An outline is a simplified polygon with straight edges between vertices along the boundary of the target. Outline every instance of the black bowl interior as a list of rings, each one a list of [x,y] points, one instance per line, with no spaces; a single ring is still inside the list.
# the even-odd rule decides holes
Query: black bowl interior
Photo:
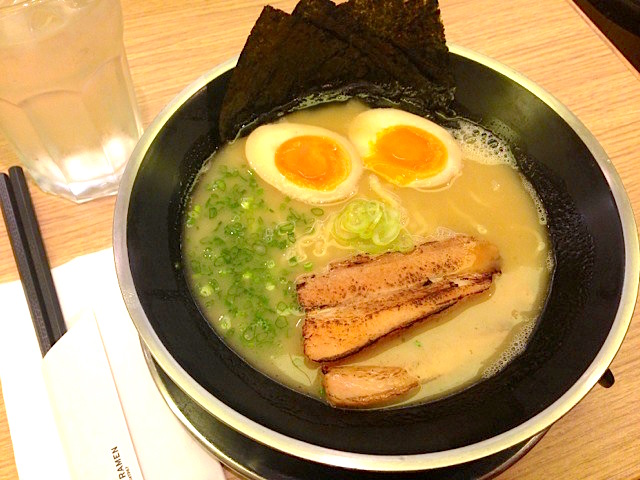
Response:
[[[201,315],[190,294],[181,269],[180,228],[184,197],[201,165],[218,146],[216,120],[229,73],[215,79],[192,96],[167,121],[146,152],[131,193],[126,229],[129,264],[139,300],[158,337],[181,367],[206,390],[239,413],[275,431],[306,442],[339,450],[375,454],[414,454],[441,451],[476,443],[507,431],[532,418],[562,396],[591,364],[608,334],[618,308],[624,276],[624,247],[621,223],[610,188],[594,157],[571,127],[555,111],[528,90],[494,70],[462,56],[451,55],[457,83],[456,108],[466,116],[488,127],[500,125],[508,131],[522,170],[534,185],[546,208],[556,264],[548,299],[536,330],[525,352],[496,376],[449,397],[423,405],[366,411],[339,410],[286,388],[253,369],[224,344]]]

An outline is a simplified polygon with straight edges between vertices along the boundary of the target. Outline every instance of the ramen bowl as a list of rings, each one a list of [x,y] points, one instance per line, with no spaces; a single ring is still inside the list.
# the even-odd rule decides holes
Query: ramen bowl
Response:
[[[419,472],[470,462],[503,452],[539,435],[577,404],[604,374],[620,346],[631,320],[638,287],[638,243],[633,213],[619,177],[598,142],[569,110],[538,86],[502,64],[453,44],[450,55],[457,85],[454,109],[459,113],[504,138],[512,146],[521,171],[533,185],[545,208],[555,264],[545,305],[525,351],[498,373],[457,393],[428,403],[371,410],[340,410],[288,388],[257,371],[227,346],[202,315],[190,293],[181,264],[181,232],[186,197],[201,167],[219,145],[217,121],[224,92],[236,60],[231,60],[209,71],[178,95],[158,116],[138,143],[124,174],[115,210],[114,245],[117,271],[122,293],[133,321],[154,364],[180,394],[194,402],[206,417],[256,446],[264,446],[302,462],[352,472]],[[182,419],[194,433],[207,427]]]

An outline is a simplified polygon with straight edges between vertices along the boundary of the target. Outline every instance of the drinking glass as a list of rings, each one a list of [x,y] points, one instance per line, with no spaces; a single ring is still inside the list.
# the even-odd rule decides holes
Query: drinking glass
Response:
[[[78,203],[115,193],[123,170],[131,152],[142,131],[141,124],[124,48],[122,11],[118,0],[0,0],[0,128],[17,152],[21,162],[38,185],[45,191],[68,198]]]

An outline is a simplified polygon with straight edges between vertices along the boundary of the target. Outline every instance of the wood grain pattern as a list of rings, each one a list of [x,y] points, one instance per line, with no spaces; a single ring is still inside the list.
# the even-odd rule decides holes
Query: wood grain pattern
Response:
[[[640,211],[640,172],[637,167],[640,118],[640,83],[638,75],[568,0],[482,0],[440,0],[448,40],[465,46],[503,62],[536,82],[569,107],[596,136],[618,170],[636,211]],[[238,53],[264,3],[258,0],[195,0],[191,2],[165,2],[161,0],[121,0],[125,19],[125,43],[144,125],[148,125],[166,103],[197,77],[218,63]],[[519,463],[500,476],[499,480],[576,479],[593,480],[640,479],[640,410],[637,405],[640,387],[640,327],[636,318],[612,366],[617,382],[609,391],[596,386],[583,401],[557,423],[536,447]],[[78,255],[98,250],[111,244],[113,197],[78,206],[45,194],[32,185],[32,192],[52,265],[59,265]],[[3,401],[0,395],[0,479],[17,480]],[[15,279],[17,274],[3,225],[0,229],[0,282]],[[19,160],[0,136],[0,170],[5,170]],[[271,2],[274,6],[290,11],[296,2],[287,0]],[[229,479],[238,478],[227,471]]]
[[[13,479],[17,479],[18,477],[17,471],[13,455],[12,444],[11,446],[9,427],[6,420],[6,414],[2,392],[0,388],[0,478]]]

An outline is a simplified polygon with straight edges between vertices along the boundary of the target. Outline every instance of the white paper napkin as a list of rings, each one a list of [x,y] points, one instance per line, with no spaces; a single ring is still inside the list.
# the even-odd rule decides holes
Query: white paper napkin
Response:
[[[50,403],[67,462],[70,475],[73,480],[144,480],[137,457],[100,330],[95,315],[81,317],[53,346],[42,360],[42,371]]]
[[[76,320],[93,312],[98,323],[137,456],[145,480],[181,479],[198,480],[225,479],[220,463],[194,439],[169,409],[156,387],[145,363],[137,334],[127,312],[118,287],[112,250],[109,249],[77,258],[53,270],[53,276],[67,326],[70,330]],[[0,285],[0,378],[18,472],[21,480],[66,480],[70,478],[42,377],[40,352],[20,281]]]

